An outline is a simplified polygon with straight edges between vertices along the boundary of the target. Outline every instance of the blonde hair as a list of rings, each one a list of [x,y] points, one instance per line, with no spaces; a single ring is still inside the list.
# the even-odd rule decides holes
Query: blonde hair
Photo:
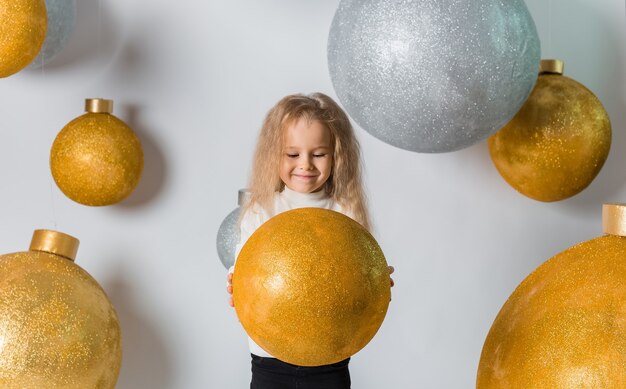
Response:
[[[323,190],[359,223],[369,230],[370,226],[363,186],[361,171],[360,147],[348,117],[335,101],[322,93],[315,93],[308,96],[299,94],[284,97],[268,112],[260,132],[253,161],[252,175],[249,183],[250,199],[244,207],[242,214],[255,203],[266,209],[270,209],[275,192],[284,190],[284,184],[279,176],[279,169],[283,151],[285,129],[302,118],[309,122],[317,121],[330,131],[333,150],[332,172],[325,184]]]

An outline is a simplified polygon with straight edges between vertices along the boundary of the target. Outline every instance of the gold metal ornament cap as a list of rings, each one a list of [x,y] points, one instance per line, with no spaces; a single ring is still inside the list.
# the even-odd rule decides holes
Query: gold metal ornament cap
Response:
[[[240,189],[238,192],[238,206],[242,206],[246,204],[249,200],[251,195],[250,191],[247,189]]]
[[[32,251],[41,251],[50,253],[61,256],[72,261],[75,260],[79,245],[79,240],[67,234],[61,232],[50,230],[35,230],[31,242],[29,250]]]
[[[545,59],[541,61],[539,75],[546,74],[550,74],[563,75],[564,71],[564,63],[562,60],[554,59]]]
[[[104,113],[111,114],[113,111],[113,100],[104,99],[100,98],[86,98],[85,101],[85,111],[91,113]]]
[[[603,204],[602,213],[603,232],[606,234],[626,237],[626,204],[620,203],[616,203],[612,204]]]

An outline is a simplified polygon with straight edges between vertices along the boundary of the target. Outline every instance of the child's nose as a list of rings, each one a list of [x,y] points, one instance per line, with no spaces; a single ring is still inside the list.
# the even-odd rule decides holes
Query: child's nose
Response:
[[[313,168],[312,158],[310,157],[304,157],[303,159],[302,157],[301,168],[305,170],[309,170]]]

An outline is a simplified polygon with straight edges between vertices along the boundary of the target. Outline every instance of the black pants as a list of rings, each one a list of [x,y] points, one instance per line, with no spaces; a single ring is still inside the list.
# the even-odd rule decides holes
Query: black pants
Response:
[[[286,363],[274,358],[268,358],[260,357],[252,354],[252,380],[250,385],[250,389],[350,389],[351,382],[348,367],[350,358],[340,362],[333,364],[314,367],[303,367]]]

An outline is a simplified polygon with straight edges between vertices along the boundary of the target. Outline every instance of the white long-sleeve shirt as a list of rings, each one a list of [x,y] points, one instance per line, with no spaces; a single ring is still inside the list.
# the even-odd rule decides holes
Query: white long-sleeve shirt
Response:
[[[299,208],[307,208],[311,207],[327,209],[343,213],[345,214],[340,205],[326,195],[323,190],[315,193],[298,193],[286,187],[283,191],[275,194],[272,209],[264,209],[257,205],[250,207],[241,219],[240,231],[241,235],[240,240],[236,247],[236,257],[238,256],[243,246],[248,239],[261,225],[274,216],[286,211]],[[252,354],[264,357],[273,357],[259,346],[249,337],[249,347]],[[236,266],[236,262],[229,270],[231,274]]]

